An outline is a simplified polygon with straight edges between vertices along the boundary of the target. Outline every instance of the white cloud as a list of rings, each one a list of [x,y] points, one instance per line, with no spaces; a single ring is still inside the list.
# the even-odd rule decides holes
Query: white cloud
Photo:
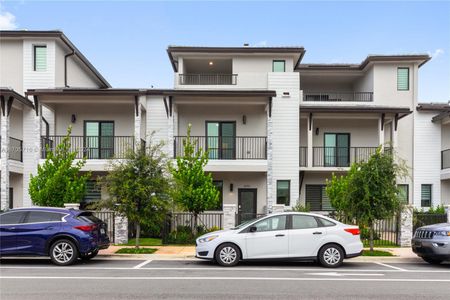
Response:
[[[16,17],[12,14],[9,12],[4,11],[0,11],[0,30],[12,30],[17,28],[16,19]]]
[[[431,59],[435,59],[440,56],[444,54],[446,52],[443,49],[439,48],[437,49],[433,52],[428,52],[428,54],[433,58]]]

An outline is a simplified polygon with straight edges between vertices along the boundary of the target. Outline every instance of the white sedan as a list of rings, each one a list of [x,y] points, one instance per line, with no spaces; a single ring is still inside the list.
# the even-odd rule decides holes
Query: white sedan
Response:
[[[279,214],[272,214],[259,219],[250,221],[228,230],[212,232],[202,236],[196,240],[196,257],[204,259],[214,260],[223,266],[235,266],[242,260],[277,260],[310,260],[319,261],[323,267],[337,267],[341,265],[344,258],[349,258],[361,255],[363,247],[360,237],[360,231],[357,226],[344,224],[330,218],[321,215],[306,213],[287,212]]]

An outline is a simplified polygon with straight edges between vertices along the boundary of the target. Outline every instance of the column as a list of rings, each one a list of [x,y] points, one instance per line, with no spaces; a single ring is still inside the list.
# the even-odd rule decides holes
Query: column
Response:
[[[135,101],[134,120],[134,136],[135,140],[134,144],[135,150],[139,149],[139,148],[141,144],[141,121],[142,111],[139,96],[135,96]]]
[[[267,119],[267,175],[267,205],[266,210],[268,213],[272,211],[272,206],[274,202],[274,189],[273,166],[273,135],[272,137],[273,131],[273,123],[272,118],[268,110]]]
[[[313,167],[313,132],[314,126],[312,113],[308,119],[308,125],[307,123],[308,128],[307,145],[308,145],[307,152],[307,167]]]
[[[223,204],[223,229],[228,229],[232,228],[236,226],[236,219],[237,205],[235,204]]]
[[[396,149],[398,145],[398,131],[396,127],[396,122],[395,118],[392,123],[391,130],[391,138],[392,136],[391,146],[395,152]]]
[[[9,166],[8,162],[9,156],[9,133],[10,129],[9,125],[9,117],[6,112],[2,112],[0,128],[1,136],[1,152],[0,167],[1,174],[0,191],[1,189],[0,196],[0,209],[3,210],[9,208],[9,190],[10,184],[9,179]]]
[[[413,207],[412,205],[409,205],[405,206],[400,215],[400,227],[398,240],[401,247],[410,247],[411,245],[411,240],[413,236]]]
[[[447,223],[450,223],[450,205],[445,205],[447,206],[444,206],[446,210],[447,214]]]
[[[173,100],[172,96],[167,97],[169,109],[168,126],[168,133],[167,152],[169,158],[173,158],[175,156],[174,149],[174,121],[173,104]]]
[[[113,243],[116,244],[124,244],[128,243],[128,221],[127,217],[115,213],[114,220],[114,237]]]

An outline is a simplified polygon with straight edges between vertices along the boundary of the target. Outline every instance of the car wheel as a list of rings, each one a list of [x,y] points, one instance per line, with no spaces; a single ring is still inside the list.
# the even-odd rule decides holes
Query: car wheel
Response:
[[[341,247],[337,245],[333,244],[330,244],[325,246],[321,248],[319,252],[318,259],[320,263],[323,267],[332,268],[339,267],[343,262],[344,257],[344,253]]]
[[[431,257],[422,257],[422,259],[426,262],[430,264],[434,264],[435,265],[439,264],[443,262],[444,261],[440,259],[436,259]]]
[[[80,253],[80,258],[83,260],[89,260],[97,256],[97,255],[99,251],[97,250],[95,251],[94,251],[90,253],[85,255],[81,254]]]
[[[53,243],[50,249],[50,257],[53,263],[57,265],[64,266],[72,264],[77,260],[79,254],[77,248],[73,242],[64,238]]]
[[[240,260],[241,256],[239,248],[235,245],[230,243],[227,243],[220,246],[219,246],[215,254],[215,259],[220,265],[228,267],[234,266],[238,264]]]

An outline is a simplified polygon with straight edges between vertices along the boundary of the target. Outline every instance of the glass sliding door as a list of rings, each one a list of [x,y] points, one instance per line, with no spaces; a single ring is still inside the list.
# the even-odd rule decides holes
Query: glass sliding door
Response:
[[[89,159],[103,159],[112,158],[114,155],[114,122],[110,121],[86,121],[85,126],[84,149],[85,147],[84,155]]]
[[[325,134],[324,139],[324,166],[326,167],[335,166],[336,164],[336,135],[334,134]]]
[[[209,159],[235,159],[236,147],[236,135],[235,137],[236,130],[236,126],[235,122],[206,122],[206,130],[207,148],[209,151]]]
[[[350,164],[350,134],[344,133],[324,133],[324,167],[348,167]]]

